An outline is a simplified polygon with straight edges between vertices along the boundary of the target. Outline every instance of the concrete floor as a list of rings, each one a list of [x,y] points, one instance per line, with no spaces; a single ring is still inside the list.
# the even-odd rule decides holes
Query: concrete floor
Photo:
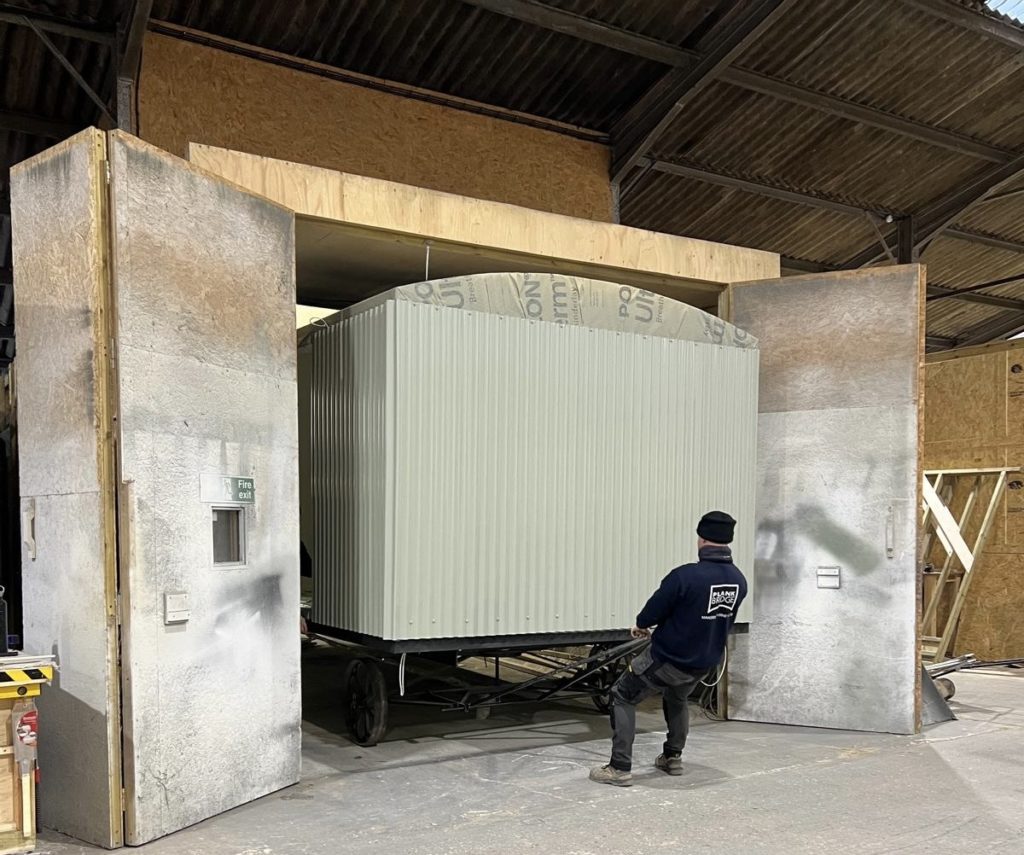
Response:
[[[137,850],[146,855],[282,855],[500,853],[542,852],[550,855],[677,852],[806,853],[938,853],[1024,854],[1024,672],[956,674],[955,722],[938,725],[913,738],[695,719],[683,778],[670,778],[645,767],[660,752],[660,710],[653,706],[641,710],[634,787],[622,789],[592,784],[586,778],[588,767],[607,761],[607,721],[582,703],[510,711],[484,720],[412,711],[400,715],[385,744],[366,750],[347,742],[332,697],[340,663],[332,652],[315,651],[307,658],[304,683],[306,717],[302,784]],[[62,855],[94,852],[54,835],[42,835],[38,851]]]

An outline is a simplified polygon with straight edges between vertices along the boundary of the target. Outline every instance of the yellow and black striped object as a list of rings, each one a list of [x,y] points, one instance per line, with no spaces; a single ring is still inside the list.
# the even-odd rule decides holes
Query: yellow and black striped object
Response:
[[[0,668],[0,700],[15,698],[26,698],[38,696],[42,685],[52,681],[54,672],[54,665],[42,665],[20,668],[3,664]]]

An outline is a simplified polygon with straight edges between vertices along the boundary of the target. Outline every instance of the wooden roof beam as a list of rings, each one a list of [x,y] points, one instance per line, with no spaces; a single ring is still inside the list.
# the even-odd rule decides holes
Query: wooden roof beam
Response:
[[[138,120],[136,105],[137,78],[140,66],[142,44],[151,14],[153,4],[153,0],[134,0],[128,13],[122,21],[118,34],[117,94],[116,109],[118,128],[133,133],[137,132]]]
[[[81,125],[73,123],[5,110],[0,110],[0,129],[60,140],[67,138],[81,129]]]
[[[901,0],[906,4],[934,16],[967,30],[995,39],[1018,50],[1024,50],[1024,29],[1013,25],[992,15],[974,11],[959,3],[948,0]]]
[[[785,189],[744,178],[723,174],[703,167],[648,159],[641,161],[655,171],[739,190],[745,192],[858,217],[868,214],[877,220],[888,222],[888,217],[897,218],[901,216],[900,212],[873,209],[804,192]],[[956,227],[948,227],[941,233],[946,237],[987,246],[998,249],[1024,254],[1024,242],[1009,239]],[[873,261],[880,261],[887,257],[872,246]]]
[[[612,181],[619,184],[645,156],[654,142],[688,104],[704,91],[722,71],[747,50],[794,4],[795,0],[751,0],[739,13],[712,31],[709,37],[709,49],[696,64],[689,68],[678,68],[669,72],[648,91],[616,124],[612,132]]]
[[[837,212],[852,216],[861,217],[866,213],[874,214],[884,219],[890,212],[875,210],[804,192],[789,190],[760,182],[716,172],[707,168],[686,164],[643,158],[637,165],[648,165],[654,170],[662,173],[674,175],[767,197]]]
[[[77,39],[90,41],[109,46],[113,46],[115,39],[115,34],[81,22],[34,14],[27,10],[13,10],[9,7],[0,7],[0,23],[12,24],[20,26],[29,26],[29,20],[38,30]]]
[[[1013,152],[958,133],[909,119],[878,109],[814,90],[774,77],[738,67],[728,67],[719,73],[722,82],[851,121],[870,126],[951,151],[1003,163],[1013,157]],[[645,36],[534,0],[462,0],[467,4],[525,23],[634,56],[679,68],[690,68],[704,56],[696,50],[684,48]]]
[[[53,42],[35,19],[24,17],[24,23],[33,30],[38,38],[100,110],[101,115],[107,119],[111,124],[115,124],[114,120],[109,111],[105,102],[86,80],[77,68]]]
[[[978,244],[1006,251],[1024,254],[1024,242],[1004,238],[996,236],[955,227],[948,227],[943,232],[941,236],[954,239]]]
[[[780,257],[780,265],[783,270],[787,270],[796,271],[800,273],[817,273],[830,271],[840,269],[834,266],[811,261],[803,259],[784,255]]]
[[[918,248],[922,249],[936,237],[985,198],[1009,183],[1024,175],[1024,155],[1019,155],[1012,160],[1001,166],[995,168],[955,189],[945,197],[928,206],[917,215],[918,226]]]
[[[692,65],[699,56],[697,52],[688,50],[581,15],[534,0],[462,0],[466,4],[547,30],[606,47],[628,54],[679,67]]]
[[[993,193],[1024,175],[1024,155],[1018,155],[1014,159],[962,184],[945,195],[935,200],[915,215],[917,227],[917,248],[921,251],[962,216]],[[877,263],[886,257],[872,246],[857,254],[846,263],[846,267],[855,268]],[[962,236],[971,233],[960,230]]]
[[[999,163],[1006,162],[1014,156],[1014,152],[984,142],[962,134],[905,118],[871,107],[816,91],[755,72],[737,68],[730,68],[720,76],[723,82],[854,122],[874,127],[963,155],[968,155]]]
[[[1024,310],[1014,312],[1008,316],[1000,316],[976,325],[957,337],[957,347],[969,347],[1000,339],[1009,338],[1024,331]]]
[[[927,286],[927,298],[929,302],[940,299],[954,299],[964,302],[968,302],[1016,311],[1024,311],[1024,300],[982,293],[975,291],[964,291],[931,284]],[[983,287],[996,287],[989,284]]]
[[[949,350],[957,346],[957,339],[934,335],[926,335],[926,346],[929,351],[938,350]]]
[[[135,0],[130,13],[126,18],[119,33],[119,59],[117,77],[122,78],[136,78],[141,58],[142,44],[152,10],[153,0]]]
[[[986,204],[1016,197],[1024,194],[1024,187],[1011,189],[996,193],[993,193],[982,200],[979,204]]]
[[[653,170],[755,194],[857,217],[869,216],[875,225],[885,214],[850,204],[718,173],[699,167],[649,159],[642,162]],[[1013,310],[1024,310],[1024,300],[934,285],[928,285],[929,299],[952,299]],[[947,229],[946,236],[1008,250],[1024,253],[1024,244],[991,236],[958,229]],[[783,269],[805,272],[818,272],[842,268],[782,255],[781,264]],[[993,287],[1006,282],[999,281],[971,287],[975,289]],[[884,253],[878,253],[878,261],[888,256]],[[1012,277],[1007,281],[1016,281],[1019,277]],[[878,252],[872,247],[872,253]]]

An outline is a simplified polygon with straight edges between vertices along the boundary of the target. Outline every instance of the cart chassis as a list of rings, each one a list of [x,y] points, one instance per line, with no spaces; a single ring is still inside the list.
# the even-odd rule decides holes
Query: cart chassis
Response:
[[[366,651],[348,663],[342,682],[347,725],[351,736],[359,745],[373,746],[385,736],[390,704],[432,707],[445,712],[474,712],[485,716],[494,706],[539,703],[554,699],[590,698],[599,711],[608,712],[610,688],[631,659],[650,642],[645,639],[636,640],[621,631],[547,637],[470,639],[420,642],[388,642],[329,630],[316,632],[316,636],[328,644],[360,647]],[[496,666],[493,679],[458,667],[462,661],[479,657],[493,658]],[[384,668],[396,670],[397,692],[389,691]],[[528,676],[524,679],[506,680],[500,675],[503,667]],[[581,656],[563,648],[591,644],[589,655]]]

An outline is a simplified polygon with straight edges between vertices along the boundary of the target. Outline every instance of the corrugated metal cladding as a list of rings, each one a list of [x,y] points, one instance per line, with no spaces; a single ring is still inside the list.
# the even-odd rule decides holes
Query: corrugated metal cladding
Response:
[[[317,623],[380,637],[385,633],[385,603],[390,593],[393,558],[388,546],[393,530],[392,488],[390,474],[393,456],[388,453],[394,419],[392,369],[389,347],[393,348],[393,318],[386,306],[376,306],[323,330],[314,337],[310,411],[313,443],[312,492],[314,499],[316,535],[313,554],[315,594],[312,616]]]
[[[315,496],[319,499],[317,552],[316,619],[337,627],[392,639],[451,638],[626,628],[665,572],[695,555],[695,521],[710,508],[726,509],[740,520],[735,552],[740,566],[752,567],[758,351],[388,300],[314,336],[314,416]]]

